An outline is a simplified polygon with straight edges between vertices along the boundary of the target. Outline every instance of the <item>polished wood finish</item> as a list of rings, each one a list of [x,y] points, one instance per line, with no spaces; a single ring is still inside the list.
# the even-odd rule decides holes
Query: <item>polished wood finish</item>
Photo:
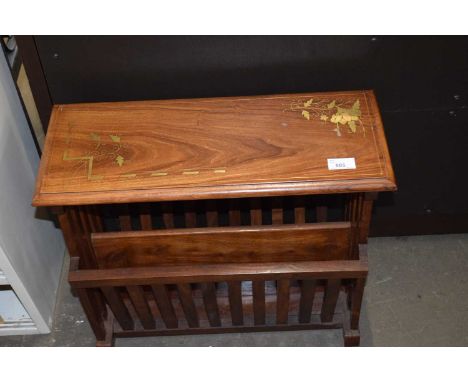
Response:
[[[72,105],[61,105],[54,109],[34,198],[35,205],[53,205],[72,257],[69,280],[79,298],[100,346],[111,344],[114,336],[164,335],[331,328],[342,328],[345,345],[359,345],[359,317],[368,269],[366,246],[373,203],[379,191],[396,189],[380,118],[372,91],[273,96]],[[331,158],[355,158],[356,169],[330,170],[326,162]]]
[[[180,281],[186,283],[231,281],[258,280],[268,280],[275,278],[300,279],[310,277],[321,279],[362,278],[367,276],[368,269],[367,262],[359,260],[341,260],[339,261],[309,261],[273,263],[227,264],[194,265],[182,266],[165,266],[151,267],[80,270],[69,274],[69,282],[78,287],[87,288],[105,286],[134,285],[169,284],[175,284]]]
[[[99,233],[91,235],[96,258],[101,268],[110,268],[140,266],[227,263],[240,263],[313,260],[343,260],[348,258],[351,238],[351,225],[347,222],[334,223],[309,224],[290,226],[273,226],[223,227],[209,228]]]
[[[292,95],[89,104],[54,106],[34,197],[34,205],[67,205],[265,196],[278,196],[292,193],[301,194],[394,190],[395,183],[381,121],[376,109],[376,99],[371,91],[297,94]],[[340,119],[338,106],[345,110],[358,102],[359,114],[354,134],[346,124],[331,122]],[[355,157],[357,169],[329,171],[326,159]],[[300,112],[311,99],[309,120]],[[339,137],[335,129],[343,130]],[[336,106],[327,108],[334,100]],[[333,120],[332,111],[338,113]],[[327,115],[327,122],[320,118]]]

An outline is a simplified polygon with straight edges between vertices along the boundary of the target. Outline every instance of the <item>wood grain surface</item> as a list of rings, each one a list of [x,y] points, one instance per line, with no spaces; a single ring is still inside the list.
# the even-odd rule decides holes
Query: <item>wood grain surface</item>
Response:
[[[395,190],[395,182],[377,104],[372,91],[337,92],[266,96],[62,105],[55,106],[49,127],[33,203],[37,205],[66,205],[239,197],[342,192]],[[329,170],[326,163],[328,158],[355,158],[357,169]]]
[[[246,263],[284,261],[307,261],[344,260],[349,258],[351,238],[351,226],[349,222],[333,222],[329,223],[295,225],[235,227],[225,227],[190,229],[98,233],[92,235],[92,241],[97,260],[101,268],[136,267],[145,266],[205,264]]]

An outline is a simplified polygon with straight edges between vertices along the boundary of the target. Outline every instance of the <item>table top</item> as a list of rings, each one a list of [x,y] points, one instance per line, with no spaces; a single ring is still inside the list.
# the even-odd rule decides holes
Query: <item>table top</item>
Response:
[[[351,91],[346,92],[297,94],[260,96],[58,105],[54,106],[42,158],[33,201],[34,205],[69,205],[158,201],[331,193],[388,191],[397,189],[376,99],[372,91]]]

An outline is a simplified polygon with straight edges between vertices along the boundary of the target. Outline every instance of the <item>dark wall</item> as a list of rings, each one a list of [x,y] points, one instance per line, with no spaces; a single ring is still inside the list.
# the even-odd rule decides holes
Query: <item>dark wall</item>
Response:
[[[241,95],[357,89],[375,89],[380,105],[399,187],[396,194],[382,194],[375,210],[373,234],[378,235],[459,232],[468,232],[468,172],[466,168],[468,149],[468,37],[296,37],[127,37],[57,37],[39,36],[35,40],[53,103],[61,103]]]

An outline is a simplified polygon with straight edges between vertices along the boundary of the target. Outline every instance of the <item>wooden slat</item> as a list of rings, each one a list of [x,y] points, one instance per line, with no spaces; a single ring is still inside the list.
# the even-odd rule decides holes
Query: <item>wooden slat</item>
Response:
[[[272,224],[283,224],[283,203],[282,198],[278,197],[276,197],[272,199]]]
[[[350,329],[355,330],[359,329],[359,322],[362,302],[365,283],[366,279],[363,278],[356,279],[351,291],[351,304],[350,308],[351,312],[350,323]]]
[[[315,322],[310,324],[296,324],[282,325],[270,324],[259,326],[249,325],[247,324],[243,326],[229,326],[215,327],[205,326],[197,328],[183,328],[170,330],[164,329],[154,330],[126,331],[114,330],[114,336],[118,338],[126,338],[140,336],[161,336],[176,335],[209,334],[234,333],[264,332],[287,331],[325,329],[342,329],[343,327],[342,322],[321,323]]]
[[[71,256],[76,256],[80,257],[81,263],[81,268],[85,268],[89,269],[97,267],[97,263],[90,241],[89,231],[86,231],[87,227],[87,223],[83,229],[83,227],[78,207],[66,207],[65,212],[67,213],[59,215],[59,221],[67,243],[67,246]]]
[[[243,313],[242,300],[241,281],[229,281],[228,284],[229,303],[230,307],[232,322],[233,325],[243,325]]]
[[[124,204],[120,206],[120,210],[119,219],[121,231],[130,231],[132,230],[131,221],[131,217],[129,211],[129,206],[126,204]]]
[[[311,316],[314,296],[315,292],[316,280],[305,279],[301,281],[301,294],[299,308],[299,323],[309,323],[311,319]]]
[[[327,206],[316,206],[316,210],[317,222],[327,222],[328,208]]]
[[[91,230],[91,232],[102,232],[103,230],[101,215],[99,211],[99,207],[94,205],[89,205],[91,206],[84,206],[84,210],[87,215],[87,220],[88,218],[89,224],[88,226]]]
[[[155,321],[153,317],[149,307],[143,290],[141,286],[133,285],[126,288],[136,312],[141,322],[144,329],[155,329]]]
[[[348,200],[346,204],[345,214],[345,218],[350,222],[353,228],[353,233],[351,239],[351,244],[349,258],[353,259],[357,258],[358,254],[357,248],[359,241],[359,235],[361,220],[361,216],[363,204],[364,197],[362,193],[356,193],[348,196]]]
[[[250,199],[250,213],[251,225],[262,225],[262,208],[261,199],[259,198],[254,198]]]
[[[236,264],[219,264],[184,266],[164,266],[135,268],[97,269],[81,270],[69,273],[69,281],[73,287],[94,287],[130,285],[170,284],[179,283],[214,282],[248,280],[264,280],[268,278],[275,278],[302,279],[307,278],[330,279],[342,279],[366,277],[368,272],[368,266],[366,261],[356,260],[344,260],[340,261],[302,261],[293,263],[289,262]]]
[[[68,216],[71,226],[75,233],[83,233],[84,231],[83,227],[82,226],[78,207],[67,207]]]
[[[265,325],[265,282],[257,280],[252,282],[253,301],[254,321],[254,325]]]
[[[304,224],[306,221],[306,217],[305,198],[303,197],[296,197],[294,200],[295,203],[294,208],[295,224]]]
[[[327,279],[327,284],[325,289],[323,302],[321,314],[321,318],[322,322],[328,322],[332,321],[341,286],[341,279]]]
[[[219,312],[216,295],[216,288],[215,283],[201,283],[202,289],[203,297],[205,308],[210,325],[214,327],[221,326],[221,322]]]
[[[167,285],[160,285],[154,284],[151,285],[156,302],[162,318],[167,328],[178,328],[178,321],[170,297],[168,296]]]
[[[79,237],[79,232],[75,226],[73,219],[72,213],[73,208],[67,207],[62,213],[58,214],[58,218],[60,226],[62,230],[67,247],[69,253],[71,257],[79,258],[81,246],[80,247],[79,242],[78,235]],[[85,258],[82,262],[85,263]]]
[[[178,283],[177,286],[178,291],[181,304],[189,327],[192,328],[199,327],[199,322],[197,310],[193,300],[191,285],[187,283]]]
[[[229,201],[229,225],[232,226],[240,226],[241,224],[241,220],[240,203],[238,199],[232,199],[230,200]]]
[[[102,287],[101,289],[115,317],[119,323],[121,327],[125,330],[134,330],[134,323],[125,305],[119,292],[113,287]]]
[[[166,229],[170,229],[174,228],[174,222],[173,205],[170,203],[162,203],[161,205],[163,222]]]
[[[99,310],[99,306],[95,303],[95,299],[93,297],[93,291],[87,288],[80,288],[76,290],[78,296],[82,307],[87,317],[89,323],[95,335],[97,340],[104,340],[106,336],[106,332],[104,324],[104,318],[102,314]]]
[[[221,263],[239,263],[283,261],[287,257],[288,261],[337,260],[349,259],[351,227],[349,222],[334,222],[332,223],[318,223],[299,225],[289,225],[226,227],[123,232],[115,232],[92,234],[92,241],[94,252],[101,268],[107,268],[167,265],[179,265]]]
[[[219,225],[218,219],[218,215],[217,206],[216,200],[207,200],[205,204],[206,212],[206,216],[207,226],[210,227],[215,227]]]
[[[82,230],[82,232],[88,233],[93,232],[92,230],[91,223],[90,223],[86,209],[86,206],[79,206],[78,209],[79,220]]]
[[[289,299],[289,292],[290,280],[286,279],[280,279],[277,283],[277,296],[276,319],[276,324],[288,324]]]
[[[195,202],[191,201],[186,201],[188,202],[184,202],[184,206],[185,226],[187,228],[193,228],[197,226],[196,211],[196,207]]]
[[[376,193],[365,193],[364,197],[361,214],[359,226],[359,243],[367,243],[372,212],[373,204],[374,200],[377,198],[378,194]]]
[[[139,207],[139,212],[141,228],[143,230],[152,230],[151,205],[146,203],[145,204],[141,204]]]

